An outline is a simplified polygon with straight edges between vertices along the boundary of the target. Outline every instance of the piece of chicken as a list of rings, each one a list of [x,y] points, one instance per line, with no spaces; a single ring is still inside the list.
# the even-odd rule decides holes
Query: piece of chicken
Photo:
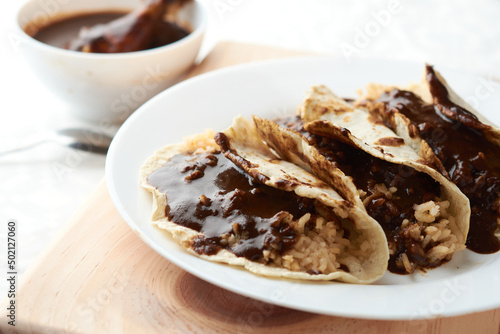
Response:
[[[112,53],[129,52],[143,50],[157,46],[155,42],[158,33],[165,30],[164,28],[166,23],[163,19],[170,5],[174,5],[178,7],[178,1],[172,0],[147,0],[144,6],[124,16],[105,24],[101,24],[90,27],[85,27],[80,30],[78,38],[71,42],[69,46],[70,50],[95,53]]]

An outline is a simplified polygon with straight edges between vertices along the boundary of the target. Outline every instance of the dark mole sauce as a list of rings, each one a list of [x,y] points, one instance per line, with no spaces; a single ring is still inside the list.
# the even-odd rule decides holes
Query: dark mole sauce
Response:
[[[254,261],[264,262],[263,250],[277,250],[280,254],[291,248],[296,240],[296,234],[292,227],[282,219],[290,213],[297,219],[309,212],[314,213],[314,200],[299,197],[294,193],[267,186],[252,178],[229,160],[221,152],[210,154],[176,155],[148,177],[148,183],[166,195],[167,203],[165,213],[170,221],[202,233],[204,237],[197,237],[191,246],[198,254],[214,255],[224,248],[238,256]],[[237,241],[233,246],[223,245],[221,235],[235,235]]]
[[[114,53],[136,51],[150,49],[169,44],[179,40],[188,35],[188,31],[171,22],[161,21],[155,25],[152,37],[142,35],[140,26],[145,24],[137,18],[125,16],[128,12],[99,12],[95,13],[90,13],[78,14],[55,21],[37,30],[32,37],[40,42],[57,47],[81,51],[81,44],[88,43],[91,47],[93,53]],[[74,42],[79,35],[80,29],[84,27],[94,27],[105,24],[118,19],[124,20],[119,30],[114,28],[112,32],[115,42],[113,46],[109,44],[104,36],[108,33],[103,25],[97,33],[104,37],[89,38],[78,42]],[[136,26],[132,32],[128,30],[135,25]],[[146,44],[141,44],[144,39]],[[128,36],[123,35],[128,32]]]
[[[427,80],[431,83],[434,104],[427,104],[411,92],[395,89],[382,95],[374,103],[381,102],[385,105],[382,116],[389,127],[391,127],[391,116],[392,112],[398,112],[406,116],[417,127],[419,135],[426,141],[443,164],[451,179],[470,200],[471,212],[470,227],[466,244],[470,250],[483,254],[496,252],[500,250],[500,241],[494,236],[499,216],[497,201],[500,189],[500,149],[488,140],[480,129],[485,126],[475,116],[464,109],[454,104],[449,100],[446,88],[437,79],[433,70],[428,68]],[[447,117],[444,112],[454,118]]]
[[[310,144],[316,147],[326,158],[347,175],[352,177],[357,188],[361,189],[367,193],[367,197],[378,192],[375,188],[375,184],[383,184],[388,188],[396,186],[397,190],[390,199],[383,195],[373,197],[365,207],[369,215],[375,219],[382,227],[388,239],[389,248],[394,252],[390,257],[388,268],[392,273],[407,274],[404,266],[395,264],[401,253],[406,253],[410,261],[420,267],[428,268],[437,266],[441,263],[429,263],[425,253],[436,244],[430,242],[423,250],[421,245],[405,235],[405,228],[401,228],[402,221],[407,218],[411,223],[415,222],[413,205],[426,202],[440,196],[440,185],[425,173],[416,172],[413,168],[388,162],[372,156],[362,150],[336,140],[311,134],[305,130],[303,121],[298,117],[276,120],[279,125],[293,129],[306,137]]]

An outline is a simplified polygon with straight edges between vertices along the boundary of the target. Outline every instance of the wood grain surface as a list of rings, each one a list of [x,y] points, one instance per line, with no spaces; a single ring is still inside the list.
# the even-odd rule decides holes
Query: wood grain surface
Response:
[[[21,278],[18,290],[16,331],[22,333],[333,333],[499,333],[500,319],[500,309],[457,317],[414,321],[374,321],[325,316],[297,311],[257,301],[229,292],[197,278],[177,267],[159,255],[137,237],[121,218],[112,203],[104,179],[87,201],[64,227],[38,260]],[[225,66],[248,61],[299,55],[295,52],[233,43],[222,43],[190,74],[194,75]],[[1,332],[14,332],[4,317],[0,324]]]

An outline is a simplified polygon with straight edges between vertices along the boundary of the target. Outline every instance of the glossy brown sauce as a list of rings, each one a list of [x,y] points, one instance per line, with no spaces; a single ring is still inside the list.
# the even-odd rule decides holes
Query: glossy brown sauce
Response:
[[[57,20],[37,30],[32,37],[41,42],[56,47],[81,51],[82,43],[89,43],[92,47],[94,53],[110,53],[127,52],[150,49],[169,44],[179,40],[188,35],[188,31],[171,22],[162,21],[155,25],[154,31],[151,37],[141,35],[141,28],[137,27],[135,34],[132,38],[123,35],[140,22],[135,21],[130,17],[126,17],[127,12],[98,12],[96,13],[86,13],[72,16]],[[110,47],[102,37],[96,38],[91,37],[75,42],[78,36],[80,31],[84,27],[93,27],[106,24],[118,19],[127,20],[120,28],[113,31],[113,36],[116,44]],[[102,25],[102,29],[97,29],[96,34],[106,35],[106,29]]]
[[[466,244],[469,249],[479,253],[492,253],[500,250],[500,242],[494,234],[497,227],[497,220],[500,216],[498,212],[498,200],[500,189],[500,149],[488,140],[478,126],[469,126],[478,122],[477,118],[472,114],[449,101],[447,89],[430,74],[428,79],[433,81],[435,104],[427,104],[411,92],[395,89],[382,95],[374,102],[383,102],[385,109],[383,116],[388,126],[391,126],[391,113],[398,112],[410,119],[416,126],[419,134],[429,145],[437,156],[441,160],[451,179],[470,200],[471,212],[470,227]],[[456,113],[456,117],[452,119],[441,112],[445,107],[449,112]]]
[[[85,26],[93,26],[99,24],[104,24],[114,20],[126,14],[126,12],[101,12],[99,13],[85,14],[79,15],[77,14],[73,16],[62,18],[54,21],[49,24],[38,29],[32,37],[41,42],[49,45],[61,48],[69,48],[69,43],[77,37],[81,28]]]
[[[413,168],[388,162],[372,156],[362,150],[336,140],[311,134],[305,130],[303,121],[298,117],[277,120],[279,125],[293,129],[306,137],[310,144],[316,147],[326,158],[347,175],[352,177],[357,188],[366,192],[368,196],[380,192],[375,189],[375,184],[383,184],[388,188],[396,186],[397,190],[393,195],[392,200],[381,194],[370,199],[365,206],[368,214],[376,220],[382,227],[388,239],[389,248],[394,252],[390,257],[388,268],[392,273],[407,274],[404,266],[399,266],[395,263],[402,253],[406,253],[410,261],[420,267],[428,268],[437,266],[441,263],[430,263],[424,253],[436,245],[432,243],[427,245],[425,250],[411,238],[405,236],[405,229],[401,227],[403,220],[407,219],[412,223],[416,221],[414,215],[413,205],[426,202],[440,196],[441,189],[439,184],[425,173],[417,172]]]
[[[296,241],[296,234],[292,227],[282,219],[290,213],[296,220],[306,213],[315,213],[314,200],[299,197],[293,192],[281,190],[262,184],[251,177],[225,157],[222,153],[217,152],[212,154],[175,155],[163,166],[152,173],[147,182],[166,195],[167,203],[165,214],[170,221],[202,233],[205,236],[196,238],[192,246],[197,253],[211,255],[218,253],[220,249],[225,249],[237,255],[253,261],[264,262],[263,250],[277,250],[280,254],[293,247]],[[234,235],[238,241],[232,246],[223,244],[222,235]]]

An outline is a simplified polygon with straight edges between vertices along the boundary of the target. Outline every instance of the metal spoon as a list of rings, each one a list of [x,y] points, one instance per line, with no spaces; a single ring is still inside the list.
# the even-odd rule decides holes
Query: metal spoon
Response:
[[[106,154],[112,139],[108,136],[88,129],[73,128],[59,130],[40,133],[32,136],[10,148],[0,150],[0,156],[6,155],[28,149],[43,143],[50,142],[58,143],[58,144],[93,153]]]

